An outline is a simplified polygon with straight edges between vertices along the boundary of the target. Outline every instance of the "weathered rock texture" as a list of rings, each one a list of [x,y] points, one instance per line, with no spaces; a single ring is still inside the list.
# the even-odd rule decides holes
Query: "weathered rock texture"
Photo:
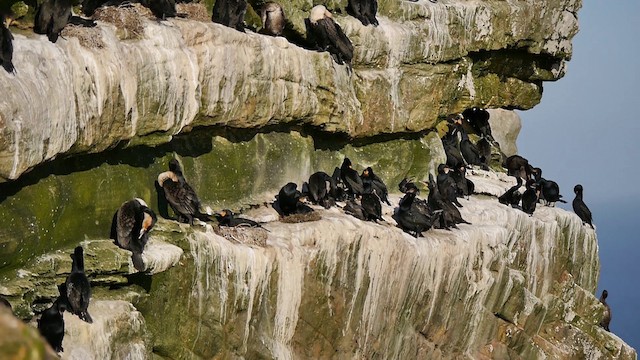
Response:
[[[603,308],[594,296],[599,269],[596,234],[575,215],[560,209],[540,207],[532,218],[521,211],[499,204],[494,195],[477,195],[463,201],[462,216],[474,225],[461,225],[458,231],[431,230],[418,240],[396,228],[390,219],[391,207],[384,206],[388,223],[376,224],[357,220],[336,209],[321,212],[322,220],[291,225],[280,222],[272,209],[263,207],[248,213],[258,219],[270,221],[264,225],[269,230],[247,230],[267,236],[266,246],[251,245],[217,235],[210,227],[180,225],[162,220],[152,234],[153,240],[169,241],[185,250],[174,267],[148,278],[138,276],[109,284],[98,279],[114,276],[112,264],[104,266],[92,255],[87,268],[96,292],[91,309],[96,324],[90,326],[70,316],[63,357],[85,356],[97,358],[150,358],[152,350],[155,356],[177,359],[196,358],[299,359],[316,358],[489,359],[524,358],[636,359],[636,352],[616,336],[598,327]],[[482,193],[496,195],[513,184],[506,176],[478,171],[472,178]],[[91,255],[100,250],[106,264],[117,263],[106,250],[111,249],[113,254],[124,252],[105,242],[95,241],[83,244]],[[48,256],[50,269],[61,269],[65,256]],[[61,279],[59,271],[37,272],[53,284]],[[18,279],[8,283],[4,292],[20,283]],[[50,297],[43,293],[38,302],[43,306]],[[20,309],[20,297],[9,298]],[[127,267],[118,273],[127,277]],[[148,256],[163,257],[158,252]]]
[[[542,92],[542,81],[559,79],[564,73],[564,62],[571,56],[571,39],[577,31],[576,13],[581,4],[579,0],[476,1],[412,2],[390,0],[380,2],[380,27],[363,27],[355,18],[336,16],[356,47],[352,74],[345,66],[336,65],[328,54],[309,51],[286,40],[251,33],[243,34],[216,24],[178,19],[160,23],[144,19],[144,35],[138,40],[120,40],[113,25],[102,23],[90,34],[104,46],[88,49],[72,36],[53,45],[42,36],[17,35],[14,44],[16,75],[0,72],[0,134],[0,179],[11,180],[45,161],[64,155],[100,152],[120,144],[155,144],[167,142],[175,135],[198,126],[221,125],[240,128],[259,128],[270,125],[305,124],[332,133],[343,133],[351,137],[367,137],[382,134],[413,132],[432,128],[438,118],[472,105],[527,109],[538,103]],[[302,21],[312,4],[293,2],[284,6],[295,28],[302,31]]]

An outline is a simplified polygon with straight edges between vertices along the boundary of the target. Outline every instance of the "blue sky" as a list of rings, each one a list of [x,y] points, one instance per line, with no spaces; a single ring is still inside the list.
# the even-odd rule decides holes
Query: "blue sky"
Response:
[[[519,113],[523,121],[523,128],[518,140],[519,152],[534,165],[542,168],[544,177],[558,182],[562,193],[569,204],[562,206],[570,210],[574,184],[581,183],[584,187],[585,201],[592,211],[599,241],[601,270],[598,293],[607,288],[612,309],[611,330],[636,349],[640,349],[640,252],[640,236],[634,226],[640,225],[640,195],[638,158],[640,154],[640,116],[635,114],[635,105],[640,105],[640,42],[638,27],[640,20],[640,0],[584,0],[578,15],[580,31],[573,41],[574,51],[565,77],[554,83],[545,83],[542,103],[531,110]]]

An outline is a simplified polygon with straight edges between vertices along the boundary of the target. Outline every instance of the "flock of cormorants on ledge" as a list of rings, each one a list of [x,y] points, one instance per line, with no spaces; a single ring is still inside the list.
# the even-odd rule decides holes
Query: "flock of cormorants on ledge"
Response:
[[[439,165],[436,179],[430,173],[428,181],[424,183],[430,191],[426,200],[418,198],[420,191],[413,179],[404,178],[397,187],[404,194],[392,216],[401,229],[417,238],[431,228],[450,230],[460,224],[470,224],[461,217],[459,197],[468,197],[474,193],[474,183],[466,177],[466,170],[474,166],[488,171],[492,153],[492,146],[497,144],[492,135],[489,123],[489,114],[485,109],[474,107],[447,118],[447,131],[441,139],[446,155],[446,163]],[[387,186],[370,166],[358,174],[349,158],[345,158],[340,167],[336,167],[331,175],[322,171],[312,174],[299,191],[295,183],[287,183],[280,190],[273,204],[274,209],[283,217],[309,214],[315,211],[304,200],[328,208],[344,203],[342,207],[345,213],[364,221],[385,221],[382,216],[382,203],[390,204]],[[90,282],[84,272],[83,247],[77,246],[72,255],[72,269],[65,282],[59,285],[60,295],[38,320],[38,329],[56,351],[61,351],[64,334],[63,312],[67,311],[92,324],[92,319],[87,310],[91,296]],[[186,180],[177,159],[169,161],[169,170],[160,174],[156,184],[180,222],[193,224],[195,219],[203,221],[216,221],[220,226],[264,228],[258,222],[242,217],[237,217],[229,208],[213,215],[209,208],[205,212],[196,193]],[[553,207],[556,202],[564,202],[557,183],[543,178],[541,169],[530,165],[526,159],[517,154],[503,159],[502,165],[517,183],[498,198],[500,203],[517,208],[532,216],[539,202]],[[116,245],[132,252],[132,263],[137,271],[142,272],[146,269],[142,256],[149,234],[157,220],[157,216],[142,199],[136,198],[123,203],[113,216],[110,236]],[[314,50],[330,52],[336,63],[350,65],[353,55],[353,45],[323,4],[312,8],[306,21],[308,40]],[[45,34],[54,44],[67,24],[91,27],[97,25],[93,20],[73,15],[71,0],[46,0],[37,9],[33,29],[37,34]],[[159,20],[184,15],[176,12],[176,3],[187,2],[192,0],[84,0],[81,5],[85,16],[91,16],[100,6],[130,6],[135,1],[150,9]],[[217,0],[213,9],[212,21],[244,32],[244,17],[247,6],[246,0]],[[262,33],[281,37],[286,25],[286,20],[282,6],[274,2],[266,2],[261,11]],[[6,19],[10,14],[3,11],[0,15],[0,63],[7,72],[14,73],[12,38]],[[348,0],[347,12],[361,21],[363,25],[377,26],[377,0]],[[574,187],[573,209],[582,221],[593,228],[591,213],[583,200],[583,187],[579,184]],[[608,294],[605,289],[600,299],[606,309],[601,326],[608,331],[612,313],[606,301]],[[477,134],[480,138],[475,144],[469,139],[469,131]],[[6,300],[2,299],[5,305],[11,306]],[[518,190],[524,185],[524,193]]]
[[[458,114],[447,118],[447,131],[441,139],[447,156],[447,163],[440,164],[435,179],[431,173],[427,182],[405,178],[398,185],[399,191],[404,194],[391,216],[399,228],[417,238],[432,228],[450,230],[460,224],[470,224],[462,218],[459,208],[463,205],[457,200],[474,194],[475,184],[465,176],[469,168],[489,169],[489,153],[476,150],[484,140],[498,147],[488,124],[489,114],[485,109],[473,108],[464,115]],[[391,205],[387,186],[370,166],[358,174],[349,158],[344,158],[340,167],[336,167],[331,175],[322,171],[314,172],[298,191],[298,185],[290,181],[280,189],[272,205],[282,219],[299,216],[303,222],[305,216],[315,211],[305,200],[325,208],[338,207],[346,213],[363,221],[386,222],[382,215],[382,204]],[[178,159],[170,159],[167,170],[159,174],[155,186],[159,194],[173,210],[177,221],[193,225],[194,221],[215,222],[220,226],[258,228],[268,231],[259,223],[245,217],[238,217],[228,208],[214,214],[208,206],[204,209],[199,197],[184,176]],[[65,283],[59,285],[60,295],[49,308],[44,311],[38,321],[38,329],[56,351],[61,351],[64,334],[63,312],[68,311],[91,324],[92,318],[87,311],[91,295],[90,283],[84,272],[83,247],[77,246],[72,255],[72,269]],[[532,215],[538,202],[550,207],[562,200],[557,183],[541,177],[541,170],[532,166],[522,156],[514,155],[503,159],[502,165],[517,183],[498,198],[499,202]],[[142,256],[149,234],[157,220],[157,216],[144,200],[136,198],[124,202],[116,211],[113,217],[110,236],[116,245],[132,252],[132,264],[139,273],[147,269]],[[576,185],[573,209],[583,222],[593,228],[591,213],[583,201],[581,185]],[[608,331],[612,312],[606,301],[608,294],[605,289],[600,299],[606,310],[600,325]],[[429,189],[427,200],[418,198],[420,182]],[[475,133],[480,137],[476,143],[463,144],[469,140],[467,130]],[[526,188],[522,194],[519,190],[524,182]]]

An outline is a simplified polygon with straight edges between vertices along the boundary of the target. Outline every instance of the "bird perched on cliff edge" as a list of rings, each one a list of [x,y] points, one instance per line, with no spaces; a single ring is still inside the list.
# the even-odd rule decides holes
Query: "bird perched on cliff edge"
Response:
[[[137,271],[145,271],[145,266],[141,256],[148,241],[148,236],[149,232],[155,224],[157,220],[156,214],[147,205],[142,199],[137,198],[123,203],[113,216],[111,231],[111,237],[118,246],[132,252],[132,262]]]
[[[262,28],[260,32],[269,35],[276,36],[280,36],[283,32],[286,24],[286,20],[284,12],[282,7],[280,4],[273,2],[267,2],[262,6],[261,12]]]
[[[91,297],[91,288],[90,283],[84,271],[84,255],[82,246],[77,246],[71,255],[72,263],[72,268],[71,272],[67,278],[65,283],[66,289],[66,296],[69,306],[69,311],[88,323],[92,323],[93,322],[92,318],[88,312],[88,308]]]
[[[610,331],[609,327],[612,316],[611,315],[611,311],[610,307],[607,303],[606,300],[608,296],[608,294],[607,290],[603,290],[603,291],[599,300],[604,305],[605,309],[602,320],[601,319],[600,326],[603,327],[606,331]]]
[[[313,44],[318,51],[328,51],[332,56],[335,62],[341,65],[346,63],[350,70],[354,49],[352,44],[339,25],[334,21],[331,13],[322,5],[317,5],[311,9],[309,17],[305,21],[307,28],[307,34],[309,42]]]
[[[9,73],[14,73],[15,69],[12,61],[13,59],[13,36],[10,31],[7,24],[5,24],[5,19],[6,19],[4,14],[0,14],[0,65]]]
[[[578,184],[574,186],[574,192],[576,196],[573,201],[572,204],[574,212],[578,215],[583,222],[588,224],[593,228],[592,220],[592,216],[591,212],[583,200],[583,189],[582,185]]]
[[[201,202],[194,190],[187,182],[183,175],[182,169],[177,159],[173,158],[169,163],[169,170],[158,175],[157,183],[162,189],[167,201],[178,217],[178,221],[193,225],[193,219],[196,218],[205,221],[212,221],[210,214],[201,212]]]

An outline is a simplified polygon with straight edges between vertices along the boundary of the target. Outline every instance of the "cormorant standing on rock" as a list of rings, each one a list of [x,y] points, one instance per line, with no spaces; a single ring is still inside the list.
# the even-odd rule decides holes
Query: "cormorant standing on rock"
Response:
[[[610,331],[609,327],[611,319],[611,309],[609,305],[607,304],[606,300],[608,296],[608,294],[607,290],[603,290],[603,291],[599,300],[604,305],[605,309],[602,320],[601,319],[600,326],[603,327],[606,331]]]
[[[376,15],[378,7],[377,0],[348,0],[347,11],[348,13],[358,19],[365,26],[369,25],[378,26],[378,20],[376,19]]]
[[[126,202],[121,205],[114,215],[111,230],[111,238],[114,239],[115,244],[122,248],[132,252],[132,262],[137,271],[145,271],[145,266],[141,256],[148,241],[148,234],[157,221],[157,215],[147,205],[142,199],[137,198]]]
[[[61,32],[68,23],[86,27],[93,27],[97,24],[93,21],[76,16],[72,16],[71,9],[73,5],[72,0],[47,0],[38,7],[35,15],[33,31],[38,34],[46,34],[49,40],[55,44]]]
[[[341,27],[333,20],[332,15],[323,5],[316,5],[311,10],[308,19],[306,20],[308,40],[320,51],[328,51],[332,56],[335,62],[341,65],[346,63],[350,70],[354,49],[352,43],[344,33]]]
[[[13,45],[12,43],[13,37],[9,29],[7,24],[5,24],[5,15],[0,13],[0,65],[9,73],[14,73],[15,69],[12,61],[13,55]]]
[[[483,169],[488,170],[488,168],[485,163],[486,159],[482,157],[476,145],[471,142],[467,133],[462,128],[461,133],[462,138],[459,145],[460,146],[460,150],[466,163],[470,165],[477,165],[482,167]]]
[[[508,189],[505,193],[501,195],[498,199],[501,204],[507,205],[516,208],[522,198],[522,196],[518,190],[522,185],[522,178],[515,176],[517,184]]]
[[[38,8],[35,15],[33,31],[39,34],[46,34],[48,38],[51,42],[55,43],[59,37],[60,33],[67,24],[71,16],[72,0],[45,0]]]
[[[380,198],[377,194],[375,188],[373,188],[369,182],[365,186],[365,190],[361,197],[361,204],[364,210],[367,220],[375,221],[380,220],[384,220],[382,217],[382,210]]]
[[[582,185],[578,184],[574,188],[574,192],[576,196],[572,203],[574,212],[578,215],[583,222],[588,224],[593,228],[592,220],[592,216],[591,212],[583,200],[583,189]]]
[[[66,288],[66,296],[69,306],[68,310],[86,322],[91,323],[93,322],[91,317],[88,312],[88,308],[91,296],[91,288],[90,283],[84,271],[84,258],[82,246],[77,246],[71,256],[72,260],[72,270],[65,282]]]
[[[273,206],[276,211],[282,216],[287,216],[295,214],[302,214],[314,211],[310,207],[302,203],[303,197],[302,193],[297,188],[297,184],[290,182],[283,186],[279,192]]]
[[[534,168],[529,164],[528,160],[518,155],[512,155],[507,158],[503,163],[503,167],[507,170],[508,175],[513,176],[519,176],[524,180],[528,180],[532,178],[532,173],[534,172]]]
[[[283,9],[281,5],[275,2],[268,2],[263,5],[261,12],[262,28],[261,33],[262,33],[274,36],[280,36],[283,32],[286,24],[286,20],[285,15]]]
[[[451,169],[445,164],[439,164],[438,169],[437,184],[438,190],[442,197],[459,207],[463,207],[458,200],[459,189],[454,180],[449,173]]]
[[[476,133],[476,134],[485,136],[489,141],[495,141],[493,139],[489,122],[490,115],[488,111],[483,108],[474,107],[464,110],[462,114],[467,123]]]
[[[526,182],[526,189],[522,196],[522,210],[529,215],[533,215],[539,198],[540,190],[538,185],[534,179],[531,179]]]
[[[348,199],[343,209],[346,213],[355,217],[363,221],[366,221],[367,219],[364,208],[359,204],[357,202],[355,199]]]
[[[466,178],[466,174],[467,168],[464,166],[459,166],[459,167],[450,171],[450,176],[453,180],[456,186],[458,192],[457,196],[460,197],[466,196],[469,200],[469,196],[474,193],[475,189],[475,184],[471,180]]]
[[[39,332],[47,341],[55,352],[63,352],[62,344],[64,336],[64,322],[63,313],[67,308],[68,304],[66,300],[66,286],[63,284],[58,286],[61,295],[55,300],[51,307],[47,308],[41,315],[37,322]]]
[[[362,173],[360,177],[361,177],[365,189],[368,183],[376,192],[376,193],[380,198],[380,200],[390,205],[391,205],[388,199],[388,190],[381,178],[376,175],[373,171],[371,167],[367,167]]]
[[[217,0],[213,6],[212,17],[212,22],[220,24],[238,30],[236,31],[245,32],[244,19],[247,7],[247,0]]]
[[[178,221],[193,225],[193,221],[194,217],[204,221],[211,221],[210,215],[201,212],[201,204],[199,199],[193,188],[189,185],[184,177],[179,163],[177,159],[172,159],[169,163],[169,171],[159,174],[157,181],[159,185],[163,190],[166,199],[178,217]]]
[[[397,223],[399,227],[409,234],[415,236],[416,238],[420,237],[422,232],[430,229],[432,225],[431,213],[424,211],[428,209],[428,207],[418,205],[419,200],[416,199],[417,189],[415,186],[407,188],[405,196],[400,200],[399,207],[395,209],[394,213],[392,217]]]
[[[311,175],[307,184],[309,194],[309,200],[315,204],[319,204],[327,209],[334,205],[336,199],[330,194],[337,192],[337,186],[334,179],[324,172],[320,171]],[[304,191],[304,184],[303,186],[303,193]]]
[[[352,167],[352,163],[349,158],[345,158],[341,166],[340,171],[340,176],[342,181],[346,186],[350,196],[357,196],[361,195],[364,191],[364,185],[362,179],[358,174]]]

